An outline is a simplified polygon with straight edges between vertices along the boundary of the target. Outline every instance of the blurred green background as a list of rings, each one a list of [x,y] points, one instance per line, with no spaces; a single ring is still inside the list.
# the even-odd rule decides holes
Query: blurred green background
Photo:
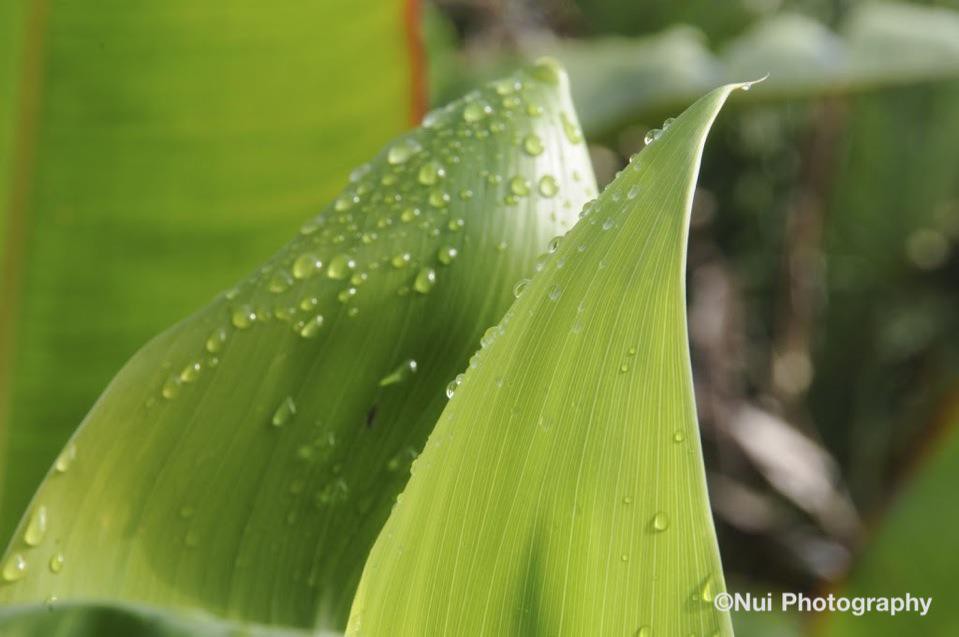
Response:
[[[369,155],[419,117],[419,98],[438,106],[524,59],[550,53],[566,64],[601,186],[643,145],[644,135],[708,89],[725,81],[771,77],[725,109],[708,143],[694,209],[688,280],[692,355],[711,496],[730,590],[932,594],[934,615],[917,624],[850,618],[736,617],[740,635],[842,634],[846,635],[959,634],[959,610],[949,607],[959,566],[957,505],[951,491],[959,479],[959,152],[959,1],[897,3],[844,0],[437,0],[427,4],[342,0],[281,11],[248,1],[216,13],[197,8],[185,19],[172,8],[100,21],[59,1],[38,14],[31,2],[8,2],[0,10],[0,255],[3,259],[0,347],[5,373],[0,379],[1,542],[66,438],[125,359],[144,341],[256,266]],[[346,24],[339,36],[316,37],[309,24]]]

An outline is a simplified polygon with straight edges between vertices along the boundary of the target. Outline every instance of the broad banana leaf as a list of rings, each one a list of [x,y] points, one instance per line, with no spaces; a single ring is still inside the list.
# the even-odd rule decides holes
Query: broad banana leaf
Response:
[[[517,299],[500,323],[487,332],[466,373],[450,385],[451,400],[412,469],[412,476],[371,552],[353,605],[347,635],[730,635],[729,615],[713,609],[712,600],[725,587],[707,495],[691,381],[684,290],[686,244],[692,197],[707,132],[729,92],[742,84],[720,87],[692,105],[625,168],[566,236],[552,240],[537,275],[516,285]]]
[[[309,214],[313,214],[337,192],[351,169],[374,154],[387,141],[419,121],[415,34],[403,14],[416,0],[328,0],[271,6],[249,0],[133,2],[114,0],[90,2],[5,0],[0,7],[0,404],[0,546],[5,543],[48,466],[111,377],[147,339],[209,301],[214,292],[229,285],[269,257]]]
[[[423,128],[395,141],[371,162],[354,171],[348,187],[267,264],[198,313],[152,340],[117,375],[52,467],[16,533],[4,559],[8,582],[0,587],[0,603],[37,602],[47,598],[144,602],[157,606],[201,608],[220,617],[294,627],[342,627],[367,553],[408,477],[408,469],[444,406],[446,381],[465,365],[485,329],[502,316],[512,299],[512,283],[529,271],[549,238],[569,228],[596,185],[570,99],[564,71],[545,60],[426,117]]]

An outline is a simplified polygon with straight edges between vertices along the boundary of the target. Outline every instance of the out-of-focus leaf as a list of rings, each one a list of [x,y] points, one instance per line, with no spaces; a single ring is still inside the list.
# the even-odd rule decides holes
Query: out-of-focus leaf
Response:
[[[933,597],[930,609],[925,617],[916,612],[904,612],[893,617],[877,611],[857,616],[848,613],[835,613],[826,618],[821,633],[824,637],[878,637],[918,634],[931,637],[946,637],[959,634],[959,608],[942,595],[953,590],[959,559],[948,534],[959,527],[959,508],[944,504],[944,499],[959,479],[959,416],[954,409],[949,428],[932,444],[919,472],[894,498],[891,506],[879,522],[874,535],[865,545],[847,581],[837,593],[847,597],[905,597],[907,593],[915,597]]]
[[[224,617],[293,626],[342,626],[366,556],[445,401],[442,388],[466,362],[485,328],[500,318],[512,299],[511,283],[528,271],[548,238],[571,226],[576,210],[596,192],[588,157],[572,108],[564,72],[545,61],[428,116],[423,128],[394,142],[371,163],[355,171],[347,188],[287,246],[261,269],[200,312],[154,339],[113,380],[42,484],[9,549],[5,566],[22,559],[26,570],[0,589],[0,602],[41,600],[52,594],[62,599],[113,599],[202,608]],[[46,532],[30,539],[41,514]]]
[[[449,387],[454,394],[412,470],[412,477],[371,552],[353,605],[348,632],[366,635],[494,635],[732,634],[728,615],[715,610],[710,602],[724,584],[707,497],[689,364],[684,291],[686,242],[692,195],[707,130],[735,84],[713,91],[690,107],[586,209],[586,216],[563,239],[553,241],[536,277],[517,286],[518,299],[500,324],[487,332],[466,376]]]
[[[226,621],[198,611],[175,613],[142,605],[126,604],[105,605],[95,604],[62,604],[53,600],[41,605],[0,607],[0,634],[8,637],[259,637],[335,637],[335,633],[306,631]]]
[[[741,35],[725,43],[720,54],[713,54],[699,29],[687,26],[673,27],[658,34],[635,38],[604,37],[587,40],[561,40],[539,37],[523,42],[523,56],[553,55],[569,69],[576,104],[584,128],[589,136],[605,134],[625,122],[641,121],[689,102],[709,87],[741,77],[770,75],[768,81],[757,87],[750,97],[759,100],[809,97],[826,94],[851,92],[959,75],[959,13],[946,9],[894,3],[861,3],[852,10],[837,33],[813,19],[799,14],[780,13],[758,21]],[[483,78],[502,63],[498,56],[477,56],[482,61],[474,73]],[[463,81],[450,85],[449,91],[461,90]]]
[[[267,8],[261,2],[168,0],[157,3],[104,0],[91,4],[10,0],[0,10],[0,225],[6,257],[0,276],[0,383],[0,448],[8,447],[0,465],[0,545],[4,544],[50,462],[114,372],[147,338],[184,316],[274,252],[302,219],[329,200],[352,168],[410,125],[413,71],[402,0],[331,0]]]

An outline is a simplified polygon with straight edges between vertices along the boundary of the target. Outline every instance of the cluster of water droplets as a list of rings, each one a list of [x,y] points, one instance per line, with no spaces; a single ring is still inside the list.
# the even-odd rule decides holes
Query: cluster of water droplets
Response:
[[[48,536],[51,513],[44,503],[34,503],[25,527],[19,539],[23,550],[16,550],[9,554],[0,567],[0,583],[15,583],[26,577],[30,568],[30,553],[43,545]],[[54,461],[53,475],[57,476],[66,473],[70,469],[77,457],[77,446],[71,440]],[[56,574],[60,573],[65,563],[64,553],[57,548],[45,560],[51,573]],[[52,603],[56,599],[52,598],[47,601]]]
[[[430,295],[467,246],[463,230],[483,212],[472,201],[480,194],[486,202],[491,194],[505,206],[517,206],[532,198],[542,199],[539,209],[569,207],[571,192],[564,195],[561,175],[549,173],[547,162],[538,160],[546,151],[547,143],[538,131],[557,125],[570,143],[582,144],[584,138],[572,115],[557,109],[545,95],[562,82],[562,71],[552,62],[545,60],[511,77],[495,82],[427,115],[422,128],[392,143],[378,159],[352,172],[348,186],[324,211],[303,225],[298,236],[287,248],[247,280],[225,293],[219,301],[223,318],[210,331],[197,356],[163,379],[160,389],[162,399],[172,400],[209,370],[217,367],[234,337],[262,326],[285,324],[295,337],[306,340],[318,338],[336,321],[357,317],[373,294],[378,307],[383,294],[412,297]],[[490,138],[516,149],[517,153],[489,152],[497,147],[482,141]],[[508,245],[502,240],[495,248],[504,251]],[[577,186],[587,192],[592,186],[584,183]],[[511,158],[515,155],[527,158],[518,163]],[[552,220],[562,220],[554,210]]]

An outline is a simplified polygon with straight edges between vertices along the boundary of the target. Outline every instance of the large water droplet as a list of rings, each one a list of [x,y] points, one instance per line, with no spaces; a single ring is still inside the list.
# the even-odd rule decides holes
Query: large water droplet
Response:
[[[661,136],[662,132],[660,129],[651,129],[645,134],[644,141],[646,145],[652,144],[654,142]]]
[[[517,175],[510,180],[509,187],[512,194],[516,196],[525,196],[529,194],[529,182],[521,176]]]
[[[3,580],[9,582],[14,582],[20,580],[26,575],[28,567],[27,562],[21,553],[13,553],[8,558],[4,564],[2,571]]]
[[[402,383],[417,371],[417,362],[413,359],[407,359],[390,372],[390,373],[380,380],[379,386],[387,386]]]
[[[43,540],[46,534],[47,528],[47,508],[43,504],[35,508],[30,518],[23,537],[26,544],[33,547],[38,546]]]
[[[287,396],[281,403],[274,413],[271,422],[274,427],[280,427],[292,420],[296,413],[296,406],[292,397]]]

